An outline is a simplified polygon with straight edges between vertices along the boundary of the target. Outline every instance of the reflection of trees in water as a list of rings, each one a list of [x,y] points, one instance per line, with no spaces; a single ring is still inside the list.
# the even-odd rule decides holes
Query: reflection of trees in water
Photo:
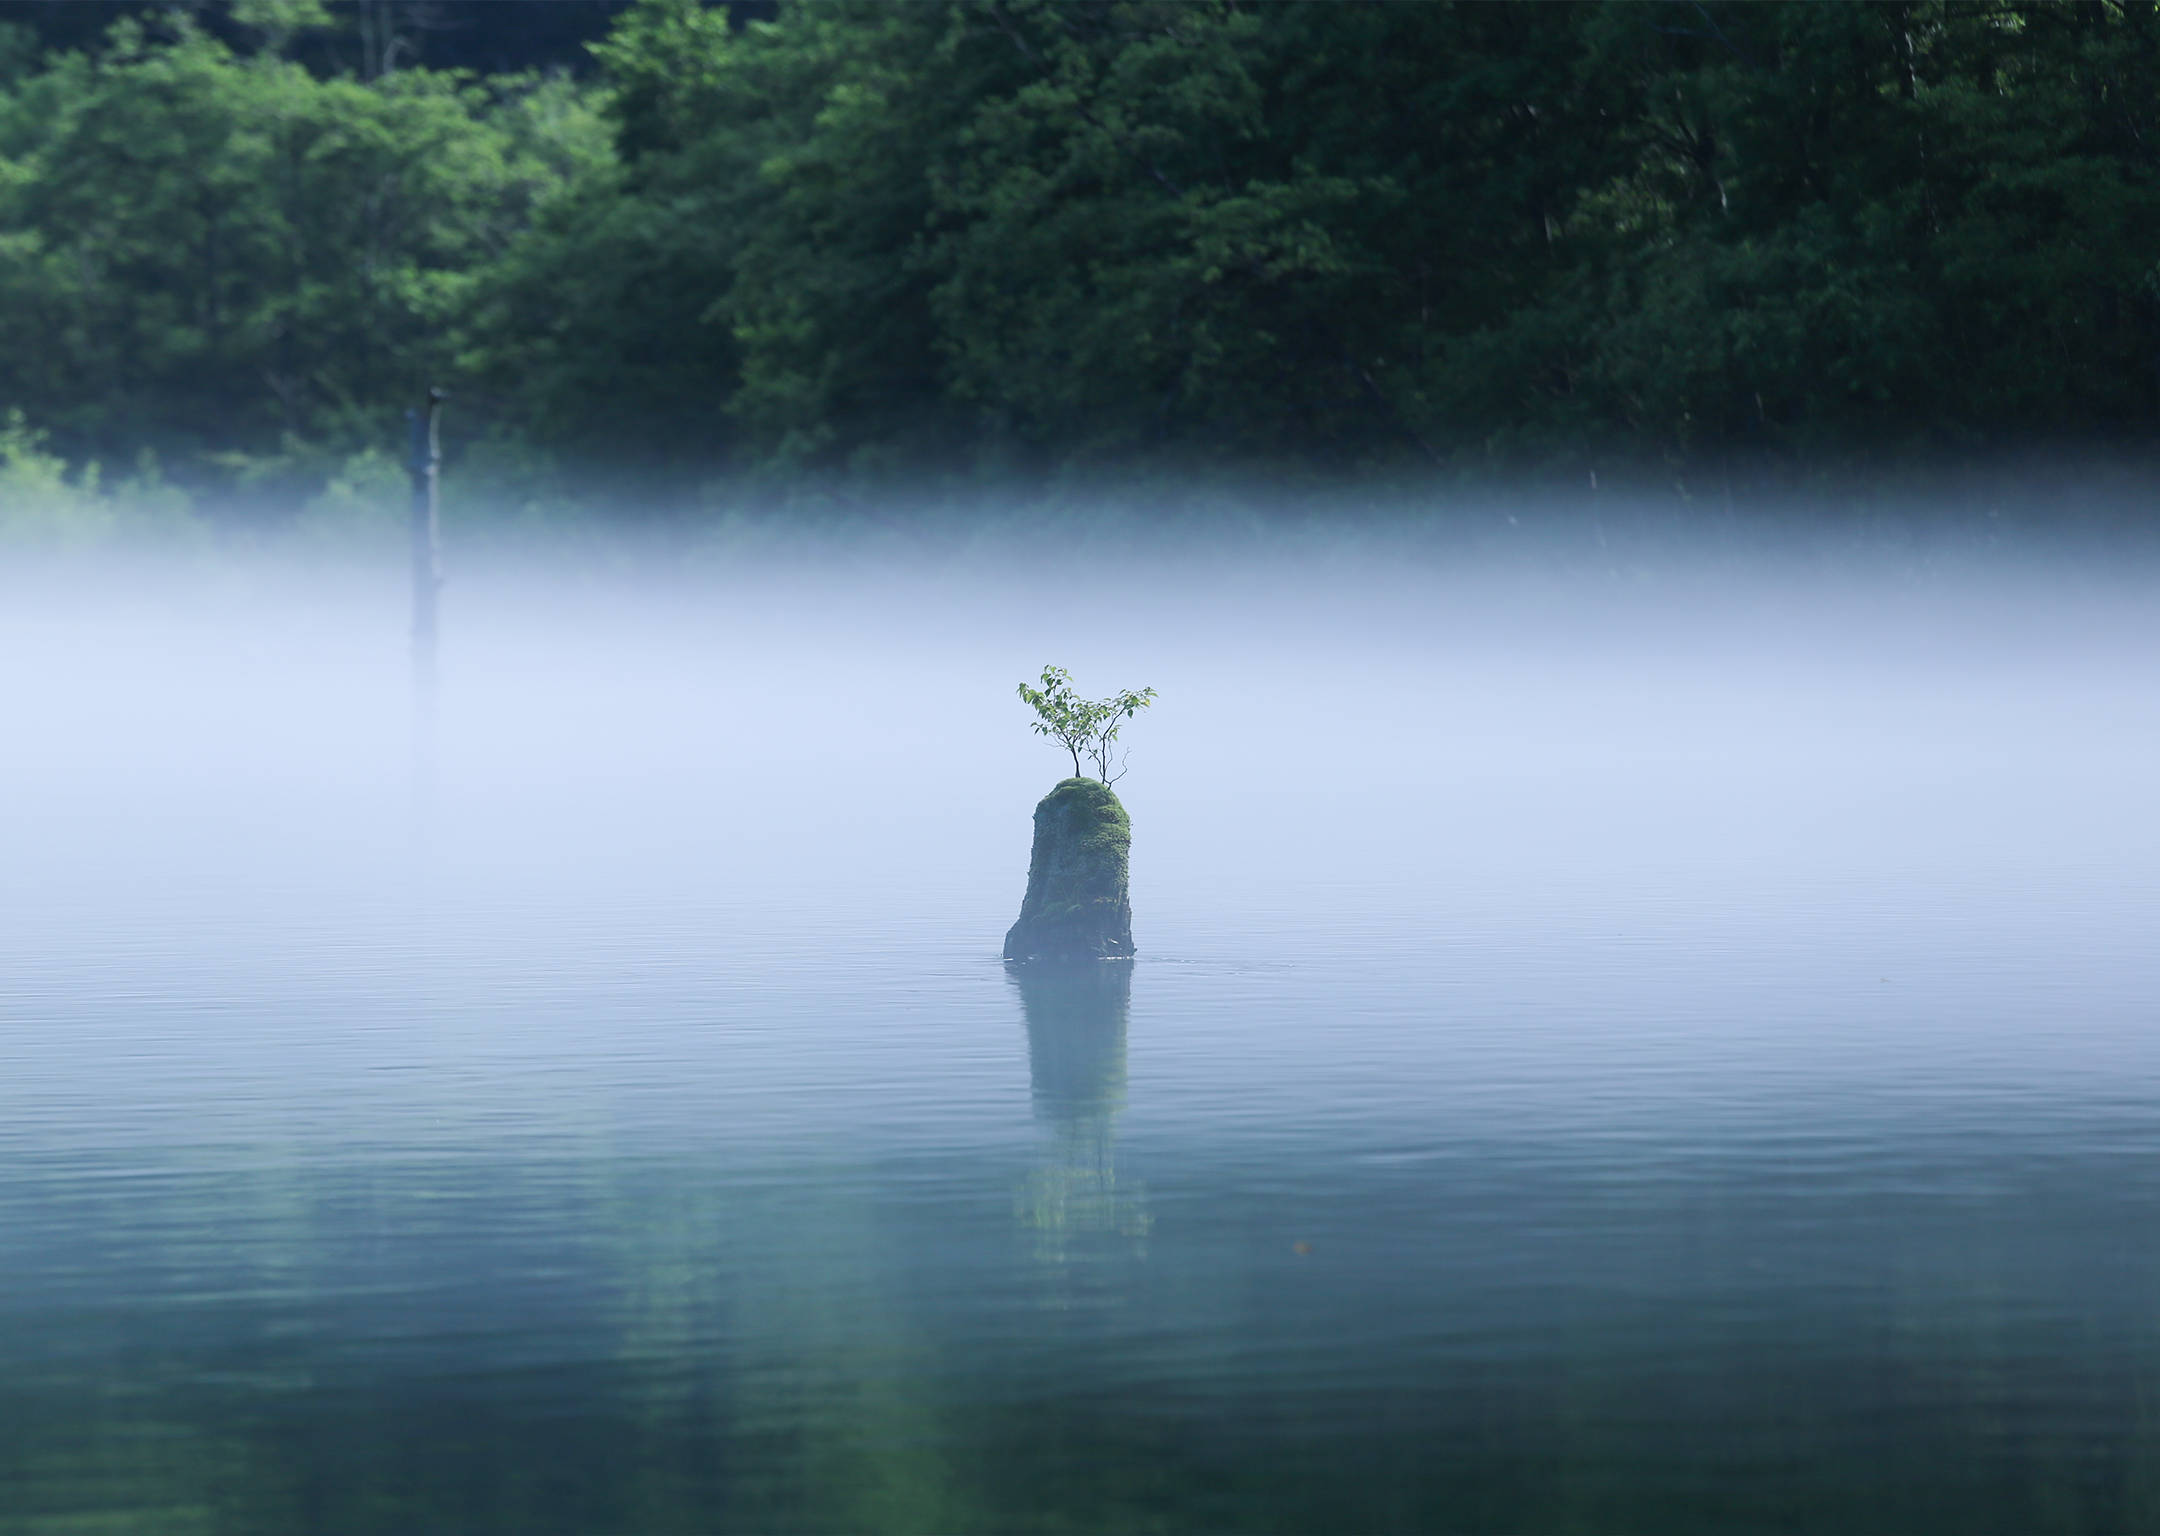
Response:
[[[1083,1233],[1130,1239],[1142,1237],[1150,1225],[1139,1186],[1119,1187],[1114,1162],[1115,1119],[1125,1100],[1126,1036],[1131,984],[1131,961],[1109,960],[1059,966],[1036,962],[1009,970],[1020,994],[1029,1036],[1032,1091],[1036,1114],[1049,1131],[1048,1142],[1019,1197],[1016,1210],[1023,1225],[1037,1234],[1038,1254],[1051,1260],[1070,1257],[1073,1241]]]

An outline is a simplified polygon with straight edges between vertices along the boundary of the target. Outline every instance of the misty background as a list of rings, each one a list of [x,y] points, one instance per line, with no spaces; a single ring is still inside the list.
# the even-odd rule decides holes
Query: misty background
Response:
[[[2084,1004],[2143,1008],[2144,969],[2122,967],[2152,916],[2155,643],[2144,567],[1981,550],[1902,569],[1872,550],[1801,567],[1790,552],[1590,570],[1401,542],[1362,551],[1330,533],[1245,546],[1157,543],[1141,575],[1119,554],[1066,559],[1046,601],[1039,560],[992,552],[740,555],[708,566],[601,571],[522,560],[453,581],[432,744],[415,747],[400,570],[283,559],[51,567],[12,585],[1,648],[17,743],[6,764],[17,1000],[92,998],[113,946],[204,1005],[283,973],[304,990],[419,986],[443,964],[506,1010],[474,1035],[506,1060],[533,1061],[521,1005],[577,1019],[578,1050],[609,1054],[617,1043],[580,1010],[637,1011],[651,987],[876,989],[934,958],[987,988],[1027,870],[1027,807],[1061,771],[1056,751],[1029,734],[1012,686],[1057,657],[1088,687],[1153,685],[1164,702],[1131,727],[1135,908],[1146,959],[1407,989],[1443,1013],[1598,1002],[1594,1010],[1721,996],[1724,1012],[1561,1048],[1546,1067],[1575,1082],[1609,1049],[1750,1050],[1838,1078],[1878,1074],[1889,1039],[1851,1055],[1844,1022],[1790,1031],[1784,1006],[1830,994],[1865,1017],[1930,997],[1965,1061],[2040,990],[2075,985]],[[1269,1050],[1321,1051],[1349,1023],[1316,1016],[1286,1036],[1244,1039],[1214,1074]],[[110,1095],[115,1062],[62,1037],[22,1044],[77,1064],[85,1094]],[[302,1054],[365,1048],[307,1015],[271,1014]],[[233,1047],[221,1022],[177,1021],[169,1048],[195,1063]],[[2049,1072],[2105,1072],[2107,1059],[2065,1048]],[[1915,1072],[1956,1074],[1901,1034]]]

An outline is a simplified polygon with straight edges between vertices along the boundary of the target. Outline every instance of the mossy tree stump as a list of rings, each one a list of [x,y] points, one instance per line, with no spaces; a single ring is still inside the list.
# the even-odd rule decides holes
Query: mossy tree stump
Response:
[[[1090,778],[1069,778],[1059,783],[1036,807],[1028,886],[1019,917],[1008,933],[1003,952],[1007,960],[1097,960],[1133,956],[1128,881],[1130,822],[1125,810],[1108,784]]]

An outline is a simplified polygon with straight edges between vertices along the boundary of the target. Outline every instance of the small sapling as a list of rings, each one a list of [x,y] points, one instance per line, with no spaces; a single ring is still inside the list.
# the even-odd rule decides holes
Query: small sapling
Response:
[[[1035,711],[1034,732],[1059,742],[1071,754],[1074,778],[1082,777],[1083,758],[1095,765],[1099,781],[1109,785],[1123,776],[1123,757],[1117,757],[1118,774],[1110,772],[1121,726],[1156,699],[1155,689],[1125,690],[1109,698],[1090,701],[1077,696],[1065,669],[1047,665],[1041,674],[1039,687],[1021,683],[1017,694]]]

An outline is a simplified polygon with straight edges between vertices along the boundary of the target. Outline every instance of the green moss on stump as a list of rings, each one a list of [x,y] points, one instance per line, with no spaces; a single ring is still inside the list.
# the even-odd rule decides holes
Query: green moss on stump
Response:
[[[1051,959],[1068,960],[1126,957],[1134,954],[1128,891],[1129,817],[1109,786],[1095,779],[1069,778],[1059,783],[1036,807],[1029,879],[1021,913],[1007,935],[1003,954],[1007,960]]]

